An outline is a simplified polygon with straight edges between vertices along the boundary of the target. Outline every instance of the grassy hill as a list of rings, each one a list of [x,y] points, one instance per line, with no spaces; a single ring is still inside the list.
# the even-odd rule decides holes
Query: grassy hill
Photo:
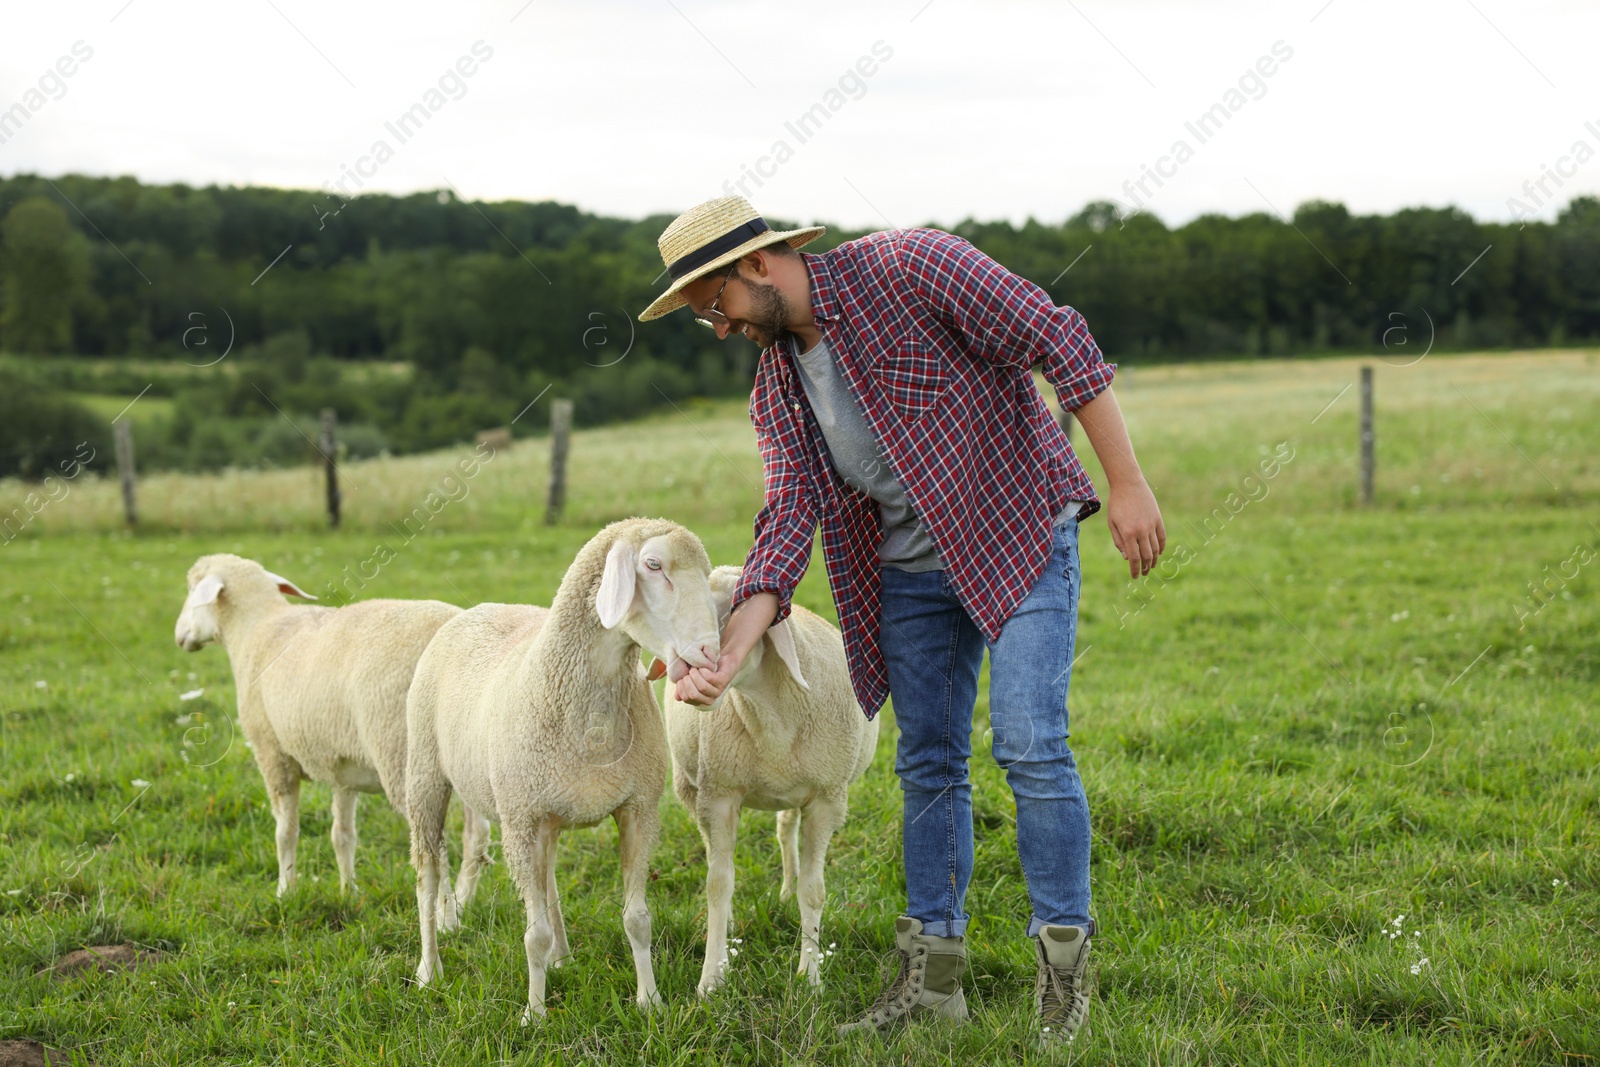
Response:
[[[1139,368],[1116,387],[1169,532],[1166,562],[1135,585],[1097,515],[1084,525],[1080,654],[1070,700],[1073,743],[1094,813],[1098,988],[1089,1031],[1066,1057],[1084,1062],[1571,1063],[1600,1055],[1597,984],[1600,657],[1593,554],[1600,546],[1600,352],[1441,357],[1377,369],[1378,496],[1371,509],[1356,504],[1358,359]],[[78,478],[0,551],[0,1005],[0,1033],[80,1048],[93,1063],[152,1062],[1027,1062],[1032,964],[1010,795],[986,748],[987,700],[980,695],[972,762],[979,857],[970,895],[974,1026],[839,1043],[831,1029],[871,999],[902,899],[892,716],[830,856],[824,992],[796,983],[798,912],[779,901],[772,815],[745,815],[732,934],[743,939],[724,994],[704,1005],[694,999],[704,928],[702,847],[690,818],[669,795],[651,890],[658,980],[670,1007],[654,1020],[635,1016],[612,827],[564,835],[558,868],[576,961],[552,975],[549,1020],[537,1031],[514,1025],[525,990],[521,907],[502,868],[491,869],[464,930],[444,941],[445,981],[423,992],[409,985],[418,944],[403,822],[374,797],[362,802],[361,897],[338,897],[324,787],[305,788],[300,890],[280,904],[265,791],[233,722],[233,682],[220,649],[185,655],[170,640],[189,563],[210,550],[249,554],[317,593],[547,602],[573,553],[602,522],[631,513],[665,514],[697,530],[717,563],[741,561],[761,497],[760,465],[742,403],[720,401],[575,435],[565,521],[545,526],[546,442],[521,439],[469,479],[447,482],[465,449],[348,465],[344,528],[324,528],[319,471],[304,469],[143,480],[140,531],[123,530],[115,479]],[[121,940],[171,953],[147,971],[60,983],[34,973],[71,948]],[[827,614],[831,605],[819,552],[798,599]],[[0,516],[22,505],[30,486],[1,483]],[[361,567],[382,544],[397,557],[368,579]],[[1289,454],[1270,480],[1259,461]]]

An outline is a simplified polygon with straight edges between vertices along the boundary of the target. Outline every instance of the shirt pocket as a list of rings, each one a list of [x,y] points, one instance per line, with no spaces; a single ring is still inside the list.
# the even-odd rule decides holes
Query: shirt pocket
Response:
[[[914,421],[924,417],[937,406],[951,379],[951,370],[945,359],[934,346],[921,342],[901,342],[873,365],[871,371],[892,407],[905,420]]]

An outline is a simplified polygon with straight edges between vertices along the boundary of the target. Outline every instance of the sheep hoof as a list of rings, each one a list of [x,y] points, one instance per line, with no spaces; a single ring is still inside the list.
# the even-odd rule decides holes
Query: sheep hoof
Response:
[[[701,979],[697,987],[697,994],[702,999],[708,999],[715,993],[722,983],[721,976],[706,976]]]
[[[541,1004],[536,1008],[531,1005],[525,1009],[520,1018],[520,1025],[526,1027],[534,1023],[540,1022],[546,1017],[546,1010]]]
[[[648,994],[640,994],[636,999],[636,1003],[640,1010],[648,1013],[660,1010],[664,1007],[664,1002],[658,991],[653,990]]]
[[[425,960],[419,963],[416,973],[416,982],[419,987],[426,987],[436,975],[442,976],[442,964],[431,965]]]
[[[787,902],[794,896],[794,887],[789,883],[786,882],[780,886],[779,897],[780,902]]]

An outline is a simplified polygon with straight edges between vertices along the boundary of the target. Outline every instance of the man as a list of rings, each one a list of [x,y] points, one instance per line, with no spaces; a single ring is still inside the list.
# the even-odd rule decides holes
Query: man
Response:
[[[840,1029],[880,1029],[903,1017],[967,1017],[960,980],[966,964],[964,895],[973,870],[973,828],[967,769],[979,667],[989,651],[992,747],[1017,801],[1017,843],[1033,908],[1026,933],[1037,939],[1035,1001],[1044,1040],[1071,1038],[1087,1017],[1086,971],[1091,937],[1088,809],[1068,741],[1067,703],[1081,581],[1078,524],[1102,508],[1093,486],[1032,382],[1036,364],[1087,433],[1111,485],[1107,522],[1133,578],[1149,572],[1166,544],[1158,506],[1136,462],[1110,383],[1113,375],[1079,315],[953,235],[927,228],[873,233],[820,255],[796,251],[825,230],[773,231],[743,197],[701,203],[675,220],[658,240],[672,283],[639,317],[649,321],[683,305],[721,337],[739,333],[763,348],[749,406],[765,468],[766,495],[715,669],[693,668],[675,683],[678,699],[704,705],[716,700],[768,626],[787,615],[819,525],[854,689],[868,717],[892,694],[899,735],[896,764],[903,792],[907,910],[895,923],[899,972],[862,1019]]]

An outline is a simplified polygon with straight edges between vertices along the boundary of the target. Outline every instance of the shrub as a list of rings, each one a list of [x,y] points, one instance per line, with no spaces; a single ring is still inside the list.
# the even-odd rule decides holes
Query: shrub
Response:
[[[112,437],[110,425],[105,419],[81,404],[51,391],[34,380],[9,370],[0,370],[0,476],[17,476],[27,479],[39,479],[49,473],[71,469],[84,446],[107,462],[112,457]]]

